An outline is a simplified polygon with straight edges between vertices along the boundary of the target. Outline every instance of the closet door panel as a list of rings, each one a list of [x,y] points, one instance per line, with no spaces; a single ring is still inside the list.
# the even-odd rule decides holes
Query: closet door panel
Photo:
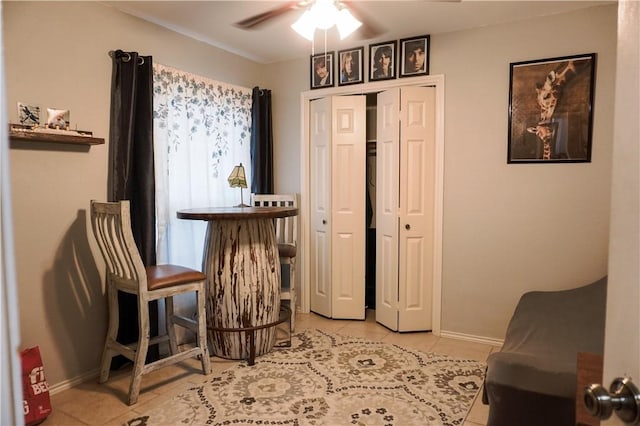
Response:
[[[399,173],[399,120],[400,92],[397,88],[377,94],[377,137],[376,162],[378,167],[376,173],[376,321],[393,330],[398,330],[398,213],[399,201],[398,197]]]
[[[330,221],[331,209],[331,195],[330,191],[331,173],[331,98],[313,100],[310,104],[310,141],[311,147],[310,166],[311,186],[310,209],[311,213],[310,218],[311,229],[310,236],[311,249],[310,264],[310,311],[329,317],[331,316],[332,287],[331,282],[331,225]]]
[[[435,181],[435,89],[431,87],[406,87],[401,89],[400,167],[399,252],[400,263],[399,278],[399,331],[428,330],[432,328],[433,254],[433,240],[435,197],[434,189]]]
[[[421,283],[425,275],[425,270],[427,270],[429,265],[425,265],[423,261],[427,243],[426,239],[421,237],[416,237],[412,238],[406,238],[405,242],[404,251],[403,265],[406,272],[406,281],[409,283]],[[425,300],[424,294],[425,286],[421,285],[407,285],[405,289],[401,293],[403,300],[399,302],[406,312],[417,311],[423,311],[427,308],[424,304]],[[400,324],[400,328],[404,330],[408,326],[405,324]]]
[[[429,184],[429,178],[427,175],[433,171],[429,170],[428,159],[428,153],[429,149],[424,139],[407,139],[404,145],[407,152],[405,164],[406,178],[406,185],[401,192],[406,200],[406,204],[404,208],[407,218],[416,217],[422,218],[427,213],[428,201],[426,198],[428,195],[425,186]]]
[[[398,295],[397,286],[398,276],[397,239],[390,236],[381,236],[378,240],[376,249],[380,255],[376,260],[376,266],[383,275],[376,274],[377,285],[376,290],[376,320],[386,326],[393,330],[397,330],[397,317]],[[392,285],[385,285],[389,283]]]
[[[332,288],[332,317],[344,319],[365,319],[365,252],[366,154],[366,96],[334,96],[332,100],[331,171],[331,204],[332,210],[331,238],[332,268],[331,272]]]
[[[335,278],[334,299],[334,318],[344,318],[350,314],[342,311],[349,308],[350,302],[356,300],[358,295],[354,285],[357,278],[357,273],[351,266],[362,253],[357,253],[357,243],[358,233],[354,223],[359,210],[357,193],[352,185],[342,183],[352,181],[351,168],[354,161],[354,146],[349,143],[336,146],[334,153],[335,163],[333,178],[337,183],[334,187],[333,218],[334,228],[332,273]]]

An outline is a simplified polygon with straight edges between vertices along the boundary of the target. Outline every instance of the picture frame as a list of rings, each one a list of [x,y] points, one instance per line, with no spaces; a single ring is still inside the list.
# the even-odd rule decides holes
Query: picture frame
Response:
[[[364,47],[357,47],[355,48],[342,50],[338,51],[338,64],[339,68],[338,77],[338,86],[345,86],[347,85],[363,83],[364,79],[363,72],[363,65]]]
[[[37,127],[40,123],[40,106],[36,105],[29,105],[22,102],[17,103],[18,114],[18,118],[19,124],[26,126],[33,126]]]
[[[400,41],[400,77],[409,77],[427,75],[429,74],[430,42],[430,35],[423,35],[414,37],[402,39]]]
[[[317,89],[331,87],[335,86],[334,77],[334,73],[333,60],[335,52],[333,51],[323,53],[310,56],[310,89]]]
[[[396,72],[397,68],[397,40],[384,42],[369,45],[369,81],[377,81],[395,79],[397,76]]]
[[[591,162],[594,90],[596,61],[596,53],[585,54],[510,63],[507,163],[538,163]]]

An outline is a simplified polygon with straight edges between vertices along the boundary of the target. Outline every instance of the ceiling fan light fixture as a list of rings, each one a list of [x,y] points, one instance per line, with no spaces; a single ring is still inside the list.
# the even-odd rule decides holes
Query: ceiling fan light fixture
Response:
[[[304,38],[310,41],[314,40],[315,27],[314,18],[310,10],[306,10],[300,17],[298,20],[291,25],[291,28]]]
[[[303,12],[299,19],[295,22],[291,26],[297,33],[309,41],[313,41],[316,28],[317,29],[327,30],[335,25],[338,29],[340,35],[340,39],[344,39],[363,24],[353,16],[347,8],[341,7],[339,9],[334,0],[316,0],[310,8]]]
[[[332,27],[336,22],[338,14],[338,11],[333,0],[316,0],[310,9],[316,28],[326,30]]]
[[[336,21],[336,25],[338,29],[340,35],[340,39],[343,40],[351,34],[363,24],[358,20],[345,8],[344,8],[338,12]]]

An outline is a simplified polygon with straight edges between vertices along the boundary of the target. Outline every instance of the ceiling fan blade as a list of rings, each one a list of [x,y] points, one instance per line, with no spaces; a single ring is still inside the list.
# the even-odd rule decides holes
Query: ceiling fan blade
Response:
[[[363,22],[363,25],[359,28],[356,31],[360,38],[365,39],[372,39],[378,37],[386,32],[385,28],[378,24],[365,19]]]
[[[289,1],[291,2],[286,2],[280,6],[259,14],[253,16],[238,22],[233,25],[243,29],[253,29],[271,19],[279,16],[291,10],[297,9],[299,6],[299,1]]]
[[[362,23],[362,26],[356,30],[356,34],[361,38],[366,39],[372,39],[378,37],[386,32],[386,28],[379,24],[377,22],[364,12],[363,7],[355,1],[342,0],[341,2],[346,8],[350,10],[351,14]]]

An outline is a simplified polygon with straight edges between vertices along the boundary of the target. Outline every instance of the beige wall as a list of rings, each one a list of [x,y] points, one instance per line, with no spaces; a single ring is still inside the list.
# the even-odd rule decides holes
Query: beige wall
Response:
[[[605,275],[607,268],[608,234],[616,46],[616,6],[594,7],[581,12],[433,37],[433,72],[446,74],[445,176],[442,329],[479,336],[502,338],[509,318],[523,291],[568,288],[584,284]],[[509,62],[597,52],[592,162],[572,164],[506,164],[507,148]]]
[[[527,290],[571,288],[596,279],[606,273],[607,263],[612,128],[616,41],[616,9],[615,5],[515,23],[431,36],[431,74],[445,74],[445,155],[442,307],[442,332],[501,340],[518,297]],[[507,164],[507,140],[509,64],[513,62],[587,53],[597,52],[597,65],[592,162],[579,164]],[[308,60],[291,61],[285,65],[295,77],[282,84],[285,67],[281,63],[267,66],[271,87],[283,88],[274,99],[274,125],[276,129],[277,161],[283,161],[277,170],[276,191],[289,190],[300,166],[287,162],[300,156],[300,119],[299,92],[308,90]]]
[[[542,19],[432,36],[431,73],[446,76],[445,178],[442,330],[482,337],[501,339],[517,298],[527,289],[566,288],[598,277],[606,272],[616,40],[616,7],[610,6]],[[154,56],[154,61],[239,85],[269,87],[273,92],[276,186],[278,192],[300,192],[300,92],[308,89],[308,58],[279,64],[259,65],[122,14],[96,3],[4,3],[3,25],[6,49],[7,101],[10,122],[17,121],[16,101],[71,109],[71,123],[107,139],[108,134],[111,64],[107,51],[120,48]],[[87,200],[106,197],[107,144],[82,150],[38,144],[27,147],[14,145],[11,150],[13,203],[22,338],[24,346],[40,344],[50,383],[54,385],[96,370],[104,335],[106,314],[100,275],[102,266],[95,263],[89,249],[95,248],[87,227]],[[593,162],[588,164],[506,165],[506,150],[509,62],[590,52],[598,53],[593,150]]]
[[[108,144],[77,149],[62,145],[12,144],[10,152],[17,276],[22,343],[25,347],[39,344],[50,385],[56,385],[97,369],[106,328],[106,303],[101,282],[102,264],[96,265],[91,252],[96,247],[88,230],[87,208],[90,199],[106,199]],[[134,50],[153,57],[154,61],[249,88],[260,83],[260,65],[121,13],[95,2],[62,3],[58,2],[4,2],[3,27],[5,39],[7,103],[10,122],[17,122],[16,102],[20,101],[47,107],[70,108],[72,126],[93,131],[95,136],[108,138],[111,73],[110,49]]]
[[[300,159],[300,126],[301,121],[300,106],[300,92],[304,91],[309,89],[309,59],[303,59],[266,65],[267,87],[272,89],[272,97],[274,136],[274,164],[275,174],[274,178],[275,192],[280,193],[300,193],[300,185],[301,168]]]

